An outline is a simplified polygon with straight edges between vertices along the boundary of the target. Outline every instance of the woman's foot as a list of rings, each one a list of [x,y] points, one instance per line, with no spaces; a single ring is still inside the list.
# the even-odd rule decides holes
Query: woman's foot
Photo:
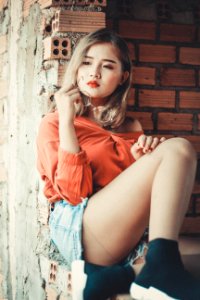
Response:
[[[131,294],[134,299],[148,299],[147,296],[150,287],[154,287],[154,292],[161,291],[173,299],[186,300],[200,300],[200,282],[192,276],[189,272],[185,270],[179,253],[178,246],[176,241],[162,239],[157,239],[150,242],[148,251],[146,257],[146,263],[142,270],[135,280],[131,287]]]
[[[124,266],[116,265],[105,267],[91,264],[86,262],[82,260],[77,260],[72,263],[72,271],[71,275],[72,279],[72,300],[104,300],[118,293],[128,293],[130,289],[130,286],[133,281],[135,276],[132,268],[130,265]]]

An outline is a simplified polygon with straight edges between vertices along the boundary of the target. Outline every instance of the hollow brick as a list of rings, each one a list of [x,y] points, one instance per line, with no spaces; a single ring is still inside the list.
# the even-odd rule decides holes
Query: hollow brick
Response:
[[[162,68],[161,71],[161,85],[164,86],[191,86],[191,87],[195,86],[195,71],[192,69],[185,69],[167,68]]]
[[[133,81],[134,84],[142,84],[151,85],[155,85],[156,81],[156,69],[152,67],[133,67],[132,71]]]
[[[45,8],[51,7],[51,6],[55,7],[66,6],[70,6],[76,4],[74,5],[84,6],[88,5],[99,6],[105,7],[107,5],[107,1],[105,0],[95,0],[91,1],[87,0],[39,0],[39,3],[42,9]]]
[[[158,113],[158,130],[170,130],[187,131],[191,131],[193,126],[193,116],[192,114],[176,113],[160,112],[162,113]]]
[[[144,39],[155,40],[156,34],[156,24],[153,22],[138,21],[124,20],[120,20],[119,23],[119,34],[124,37],[128,38],[139,39]]]
[[[152,130],[153,128],[152,113],[148,112],[137,112],[127,111],[126,114],[127,116],[138,119],[141,123],[144,130]]]
[[[196,65],[200,65],[200,48],[181,47],[180,50],[180,63],[187,64]]]
[[[189,108],[200,109],[200,92],[194,91],[180,91],[179,102],[180,109],[181,108]]]
[[[176,58],[176,48],[173,46],[155,45],[151,45],[141,44],[139,47],[139,60],[143,62],[153,62],[166,63],[170,63],[175,62]]]
[[[64,59],[65,60],[70,59],[71,55],[71,41],[69,38],[53,37],[48,37],[44,39],[44,60],[60,59]]]
[[[50,283],[55,284],[57,280],[58,264],[57,261],[55,261],[51,260],[50,262],[49,271],[49,276],[48,283],[50,284],[52,284]]]
[[[195,26],[193,25],[172,24],[164,24],[164,23],[160,25],[160,40],[165,41],[184,42],[191,42],[195,41]]]
[[[102,28],[106,27],[106,24],[105,13],[101,12],[79,11],[72,11],[66,10],[64,11],[58,10],[55,15],[55,19],[52,24],[53,30],[55,32],[85,32],[89,32]]]
[[[149,107],[160,107],[171,108],[175,107],[175,91],[163,90],[155,90],[141,89],[139,92],[139,106],[144,107],[144,106]]]

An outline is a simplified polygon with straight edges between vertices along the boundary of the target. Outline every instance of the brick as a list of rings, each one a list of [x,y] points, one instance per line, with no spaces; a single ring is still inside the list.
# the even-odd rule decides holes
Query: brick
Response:
[[[8,0],[0,0],[0,11],[7,7],[8,5]]]
[[[65,60],[70,59],[71,55],[71,41],[69,38],[53,37],[48,37],[43,40],[44,45],[44,60],[60,59],[64,59]]]
[[[180,62],[184,64],[199,65],[200,65],[200,48],[181,47],[180,50]]]
[[[200,198],[197,198],[195,202],[195,210],[198,215],[200,214]],[[199,193],[200,193],[200,192],[199,191]]]
[[[44,35],[48,35],[52,34],[52,25],[50,21],[48,20],[43,16],[42,18],[41,25],[41,31]]]
[[[60,6],[71,6],[75,4],[79,5],[80,6],[84,6],[88,5],[99,6],[105,7],[107,5],[107,1],[105,0],[95,0],[91,1],[87,0],[39,0],[39,3],[42,9],[45,8],[47,8],[51,6],[55,7]]]
[[[191,42],[195,41],[195,26],[193,25],[172,24],[164,24],[164,23],[160,25],[160,40],[163,41],[185,42]]]
[[[156,34],[156,24],[153,22],[138,21],[124,20],[120,20],[119,23],[119,34],[124,37],[128,38],[139,39],[151,40],[155,40]]]
[[[1,99],[8,96],[8,85],[7,81],[3,80],[0,80],[0,91],[1,91],[0,95],[0,99]]]
[[[184,220],[181,230],[181,233],[188,234],[192,234],[190,233],[196,234],[194,233],[199,234],[200,230],[200,217],[186,217]]]
[[[127,110],[126,115],[132,117],[134,120],[134,118],[138,119],[141,123],[144,130],[152,130],[153,128],[152,113],[148,112],[136,112],[128,111]]]
[[[142,84],[151,85],[155,85],[156,81],[156,69],[152,67],[133,67],[132,71],[133,81],[134,84]]]
[[[193,194],[200,194],[200,183],[196,182],[195,183],[193,190]],[[199,200],[200,200],[200,199],[199,198]],[[200,203],[199,204],[200,206]]]
[[[57,262],[52,260],[51,262],[50,260],[49,273],[49,278],[48,283],[50,284],[52,283],[56,283],[57,278],[58,264]]]
[[[131,60],[134,61],[136,59],[135,54],[135,46],[132,44],[134,43],[128,42],[127,43],[129,50]]]
[[[56,7],[62,5],[60,4],[64,2],[61,0],[39,0],[38,2],[40,5],[41,9],[47,8],[51,6],[55,6]]]
[[[49,286],[47,286],[46,289],[46,300],[56,300],[58,299],[58,295],[57,291],[53,288]]]
[[[171,17],[171,13],[170,6],[167,0],[157,0],[156,2],[156,6],[157,16],[159,19],[164,20],[169,19]]]
[[[149,107],[162,107],[171,108],[175,107],[175,91],[163,90],[156,90],[140,89],[139,94],[139,106],[144,107],[144,106]]]
[[[143,44],[139,45],[139,60],[143,62],[151,62],[170,63],[175,62],[176,58],[176,47],[172,46],[156,45],[152,45]]]
[[[191,131],[193,127],[193,116],[192,114],[176,113],[172,113],[163,112],[159,113],[158,114],[158,130],[179,130]]]
[[[95,30],[106,27],[106,24],[105,13],[101,12],[81,11],[63,10],[62,10],[58,10],[55,15],[55,19],[52,23],[52,27],[54,32],[59,32],[63,33],[68,32],[79,32],[88,33]]]
[[[198,73],[199,78],[198,83],[199,87],[200,85],[200,70]]]
[[[161,85],[164,86],[189,86],[194,87],[195,85],[195,71],[192,69],[185,69],[167,68],[162,68],[161,71]]]
[[[128,97],[127,100],[127,104],[130,105],[134,105],[135,103],[135,89],[133,88],[132,87],[129,91]]]
[[[198,130],[200,130],[200,114],[198,114]]]
[[[200,92],[192,91],[180,91],[179,102],[180,109],[181,108],[189,108],[200,109]]]
[[[0,54],[2,54],[7,51],[7,35],[4,35],[0,36]]]

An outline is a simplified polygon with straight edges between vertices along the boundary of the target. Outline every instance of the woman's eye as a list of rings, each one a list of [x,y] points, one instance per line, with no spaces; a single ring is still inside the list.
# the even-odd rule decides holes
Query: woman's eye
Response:
[[[108,69],[113,70],[113,66],[111,65],[104,65],[103,67]]]
[[[89,65],[91,63],[88,61],[83,61],[82,64],[85,65]]]

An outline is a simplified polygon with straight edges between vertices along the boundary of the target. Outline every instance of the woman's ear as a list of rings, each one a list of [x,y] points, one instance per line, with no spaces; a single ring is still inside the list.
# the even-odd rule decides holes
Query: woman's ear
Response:
[[[123,72],[121,79],[120,84],[121,85],[127,80],[129,76],[129,72],[128,71],[124,71],[126,72]]]

